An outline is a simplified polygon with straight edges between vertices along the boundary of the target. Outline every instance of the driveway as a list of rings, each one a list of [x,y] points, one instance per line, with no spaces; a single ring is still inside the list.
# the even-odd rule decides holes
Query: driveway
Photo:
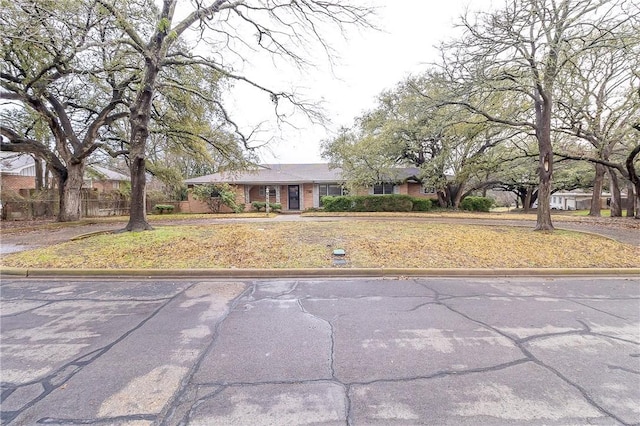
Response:
[[[369,279],[225,281],[77,280],[49,281],[3,279],[1,298],[2,423],[14,425],[56,424],[162,425],[418,425],[497,425],[638,424],[640,414],[640,278],[583,278]]]

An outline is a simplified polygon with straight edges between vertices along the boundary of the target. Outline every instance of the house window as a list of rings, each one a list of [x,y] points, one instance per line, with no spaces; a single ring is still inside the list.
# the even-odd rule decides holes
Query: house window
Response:
[[[422,186],[421,189],[421,193],[424,194],[435,194],[436,192],[436,188],[432,186],[430,187],[426,187]]]
[[[259,186],[259,196],[264,197],[266,196],[266,186]],[[275,197],[276,195],[276,188],[272,186],[270,186],[269,189],[269,196],[271,197]]]
[[[344,194],[344,191],[342,186],[337,184],[322,184],[320,185],[319,186],[319,192],[320,196],[340,196]]]
[[[395,185],[391,183],[384,183],[382,184],[378,184],[374,185],[373,190],[373,195],[393,194]]]
[[[322,206],[322,197],[327,196],[338,196],[345,195],[346,191],[341,185],[337,184],[320,184],[319,187],[320,206]]]

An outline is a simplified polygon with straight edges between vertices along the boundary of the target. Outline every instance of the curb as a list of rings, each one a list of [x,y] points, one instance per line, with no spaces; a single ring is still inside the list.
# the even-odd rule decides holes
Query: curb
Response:
[[[26,268],[0,268],[0,276],[16,278],[75,277],[134,278],[252,278],[256,279],[265,278],[334,278],[338,277],[357,278],[363,277],[376,278],[405,277],[506,277],[510,276],[525,277],[556,276],[609,276],[632,277],[640,278],[640,268],[495,268],[491,269],[421,268],[329,268],[307,269],[190,269],[186,270],[164,269],[48,269]]]

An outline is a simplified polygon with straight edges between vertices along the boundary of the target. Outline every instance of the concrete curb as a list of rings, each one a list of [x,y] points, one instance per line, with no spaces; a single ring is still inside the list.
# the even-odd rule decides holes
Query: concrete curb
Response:
[[[640,268],[492,268],[486,269],[448,268],[334,268],[302,269],[191,269],[185,270],[163,269],[48,269],[26,268],[0,268],[0,276],[16,278],[75,277],[132,278],[252,278],[256,279],[267,278],[297,278],[372,277],[380,278],[391,277],[497,277],[516,276],[520,277],[555,276],[615,276],[640,278]]]

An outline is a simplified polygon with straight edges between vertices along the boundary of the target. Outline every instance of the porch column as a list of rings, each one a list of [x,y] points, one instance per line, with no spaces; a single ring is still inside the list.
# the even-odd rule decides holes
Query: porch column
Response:
[[[280,190],[281,186],[280,185],[276,185],[275,187],[276,191],[276,203],[280,203]]]
[[[304,194],[305,190],[304,185],[302,182],[299,186],[299,211],[303,211],[304,209]]]

